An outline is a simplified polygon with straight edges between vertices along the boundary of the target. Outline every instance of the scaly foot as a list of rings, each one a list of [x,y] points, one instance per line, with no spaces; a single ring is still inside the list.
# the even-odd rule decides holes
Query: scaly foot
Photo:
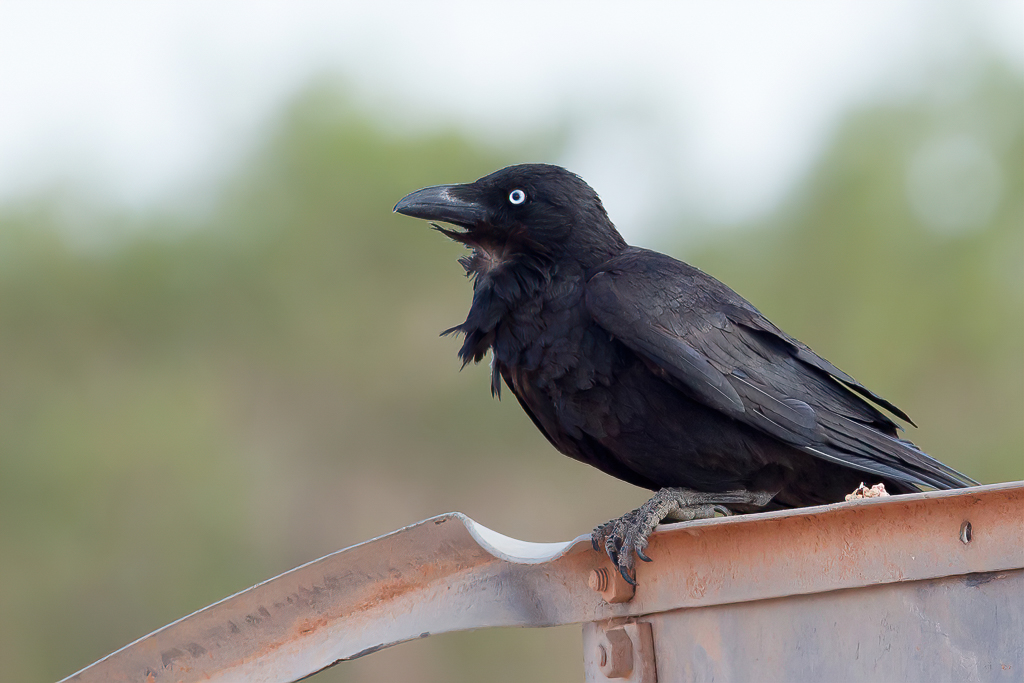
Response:
[[[626,581],[635,586],[635,558],[650,562],[644,551],[648,544],[648,538],[658,524],[667,519],[674,521],[688,521],[713,517],[717,511],[728,516],[733,513],[724,505],[741,504],[766,505],[775,494],[771,492],[755,492],[740,490],[715,493],[708,493],[679,488],[663,488],[641,507],[595,528],[591,535],[594,549],[600,552],[602,547]]]

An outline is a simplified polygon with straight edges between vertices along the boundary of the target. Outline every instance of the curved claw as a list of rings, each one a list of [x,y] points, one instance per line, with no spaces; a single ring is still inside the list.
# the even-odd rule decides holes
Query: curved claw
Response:
[[[618,545],[617,540],[614,534],[611,534],[605,538],[604,548],[606,553],[613,564],[617,566],[619,563],[619,551],[620,549]]]
[[[653,560],[646,555],[641,548],[635,548],[635,553],[639,559],[645,562],[652,562]]]
[[[626,582],[635,587],[637,586],[637,582],[629,575],[626,567],[619,565],[618,568],[620,574]]]

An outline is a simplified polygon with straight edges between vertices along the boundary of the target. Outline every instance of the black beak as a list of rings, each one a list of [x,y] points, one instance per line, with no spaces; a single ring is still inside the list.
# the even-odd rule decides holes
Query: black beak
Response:
[[[442,185],[424,188],[409,194],[396,204],[392,211],[409,216],[429,220],[441,221],[468,228],[487,221],[487,209],[480,204],[457,197],[453,191],[465,187],[460,185]]]

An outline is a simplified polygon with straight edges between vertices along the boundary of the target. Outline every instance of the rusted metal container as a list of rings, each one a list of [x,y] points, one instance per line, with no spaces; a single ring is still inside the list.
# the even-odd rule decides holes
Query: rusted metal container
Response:
[[[612,569],[606,557],[592,550],[587,535],[566,543],[534,544],[504,537],[456,513],[439,516],[317,560],[235,595],[154,632],[66,679],[72,681],[293,681],[335,663],[430,634],[491,626],[543,626],[583,623],[583,669],[586,681],[1024,681],[1024,481],[962,490],[869,499],[815,508],[714,519],[659,527],[647,551],[656,561],[639,565],[635,593]]]

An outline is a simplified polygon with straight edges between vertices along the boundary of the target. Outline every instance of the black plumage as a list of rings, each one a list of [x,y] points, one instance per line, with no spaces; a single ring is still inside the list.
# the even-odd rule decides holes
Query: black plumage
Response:
[[[698,269],[663,254],[627,245],[611,223],[596,193],[582,179],[555,165],[521,165],[503,169],[469,184],[429,187],[406,196],[394,209],[401,214],[458,225],[461,230],[434,227],[474,250],[462,263],[473,280],[473,302],[465,322],[447,331],[464,335],[460,356],[465,364],[492,353],[492,392],[498,395],[502,381],[557,450],[630,483],[653,490],[666,489],[643,508],[594,531],[628,579],[632,569],[632,550],[643,556],[647,533],[668,513],[686,519],[727,511],[800,506],[840,501],[862,481],[883,482],[890,493],[961,487],[977,483],[934,459],[898,436],[898,426],[880,408],[907,422],[908,416],[774,325],[734,291]]]

